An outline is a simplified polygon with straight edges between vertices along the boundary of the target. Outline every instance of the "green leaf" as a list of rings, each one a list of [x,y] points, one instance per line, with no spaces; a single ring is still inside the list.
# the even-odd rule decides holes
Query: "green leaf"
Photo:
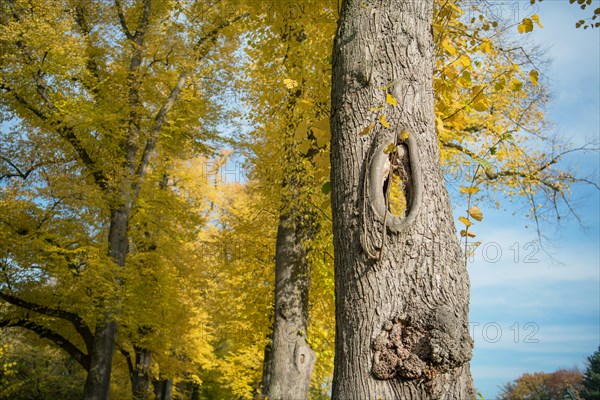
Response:
[[[331,183],[329,180],[328,182],[324,183],[321,189],[322,193],[325,195],[329,194],[331,190]]]

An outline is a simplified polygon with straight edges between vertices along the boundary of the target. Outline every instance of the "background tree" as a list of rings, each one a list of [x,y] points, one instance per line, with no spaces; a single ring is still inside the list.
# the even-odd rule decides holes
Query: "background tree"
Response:
[[[332,286],[324,293],[309,294],[309,287],[318,288],[320,284],[310,285],[317,264],[311,254],[316,239],[329,222],[327,198],[320,188],[326,183],[329,133],[328,122],[328,86],[324,84],[330,74],[328,55],[332,40],[337,7],[335,3],[324,1],[299,1],[292,4],[276,4],[257,28],[248,51],[252,63],[248,65],[244,87],[248,94],[248,119],[256,129],[248,136],[249,163],[252,167],[251,177],[259,182],[259,188],[268,196],[280,217],[276,241],[274,309],[272,338],[265,352],[263,380],[263,392],[269,399],[307,398],[315,361],[314,343],[321,349],[322,335],[311,336],[311,321],[319,323],[315,314],[309,318],[310,307],[314,310],[315,301],[309,301],[312,296],[326,304],[332,304],[322,298],[331,296]],[[256,60],[260,60],[261,69],[255,67]],[[272,91],[264,92],[266,86],[274,87]],[[330,357],[318,363],[330,363]],[[323,382],[314,382],[317,388]]]
[[[580,399],[581,384],[582,376],[581,372],[575,369],[569,370],[565,369],[561,369],[551,373],[535,372],[537,373],[526,373],[511,383],[505,384],[500,394],[501,400],[562,400],[566,398]]]
[[[50,139],[55,153],[79,187],[75,190],[88,193],[86,209],[95,211],[95,215],[88,215],[98,227],[94,253],[96,266],[85,263],[85,272],[92,270],[95,306],[84,335],[90,372],[85,385],[84,398],[103,399],[108,397],[112,359],[123,302],[121,287],[127,271],[132,213],[141,205],[140,198],[144,186],[156,184],[152,171],[155,161],[201,149],[198,144],[213,135],[210,126],[217,110],[210,105],[210,97],[202,94],[207,85],[201,78],[217,65],[208,63],[217,48],[223,55],[236,41],[219,41],[222,31],[233,22],[241,18],[241,14],[227,15],[198,2],[178,3],[146,0],[126,3],[81,1],[40,1],[11,1],[2,3],[0,36],[3,46],[0,62],[0,87],[5,120],[25,132],[21,137],[31,145],[40,147],[44,140]],[[29,158],[24,153],[9,154],[2,158],[15,177],[16,165],[40,166],[39,160]],[[14,297],[27,293],[26,288],[12,289],[6,286]],[[71,318],[77,329],[84,330],[79,318]],[[43,181],[45,175],[41,169],[37,181]],[[51,205],[60,197],[49,195]],[[50,311],[55,317],[68,314]],[[18,177],[26,180],[31,174],[23,174]],[[43,213],[46,202],[37,208]],[[69,190],[63,181],[62,191]],[[39,292],[33,298],[42,299]]]
[[[582,387],[580,391],[581,398],[585,400],[600,398],[600,348],[587,358],[587,366],[581,382]]]

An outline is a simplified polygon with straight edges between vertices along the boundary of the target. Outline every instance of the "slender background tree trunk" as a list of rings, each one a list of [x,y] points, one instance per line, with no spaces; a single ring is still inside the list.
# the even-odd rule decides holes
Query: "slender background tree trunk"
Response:
[[[302,226],[301,215],[291,216],[284,213],[280,219],[277,236],[276,249],[275,302],[273,335],[269,349],[265,353],[265,366],[264,393],[270,400],[303,400],[307,398],[310,382],[316,359],[315,353],[310,347],[306,339],[308,324],[309,262],[306,244],[309,227]],[[311,225],[310,220],[304,223]]]
[[[150,371],[151,363],[151,352],[147,349],[135,347],[135,364],[134,369],[132,372],[131,380],[133,396],[135,400],[145,400],[149,398]]]
[[[172,379],[163,379],[161,380],[154,380],[152,383],[154,388],[155,400],[172,400],[172,389],[173,383]]]
[[[472,345],[468,332],[469,282],[455,230],[449,201],[440,167],[437,138],[435,129],[432,86],[433,62],[432,22],[433,0],[392,0],[382,1],[348,0],[343,3],[333,54],[331,173],[335,263],[336,313],[336,349],[333,388],[333,399],[474,399],[474,392],[469,367]],[[407,217],[390,215],[384,204],[385,155],[383,149],[396,142],[402,150],[408,151],[411,167],[405,185],[411,188]],[[392,95],[398,102],[396,107],[386,102],[386,94]],[[385,115],[389,128],[380,123],[380,115]]]

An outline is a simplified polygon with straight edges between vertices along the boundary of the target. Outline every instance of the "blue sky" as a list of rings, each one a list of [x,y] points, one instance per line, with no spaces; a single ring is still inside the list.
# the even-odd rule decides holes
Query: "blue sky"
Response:
[[[474,357],[471,366],[476,387],[488,399],[494,399],[499,394],[499,386],[526,372],[542,371],[550,372],[560,368],[578,367],[583,370],[586,356],[597,350],[600,343],[600,229],[599,218],[600,199],[597,190],[586,187],[574,187],[573,192],[585,229],[573,218],[556,225],[546,225],[544,231],[553,240],[545,245],[547,253],[535,246],[536,235],[531,222],[519,214],[518,204],[503,210],[482,208],[485,220],[477,225],[478,238],[484,244],[476,250],[473,262],[469,264],[471,284],[471,326],[475,344]],[[600,136],[600,30],[583,30],[574,28],[575,21],[590,15],[599,4],[595,1],[590,10],[583,11],[566,0],[547,0],[540,4],[537,12],[544,27],[529,34],[532,40],[546,48],[552,64],[544,74],[549,78],[553,95],[549,114],[557,133],[578,145]],[[598,153],[582,157],[572,157],[569,161],[583,174],[598,175],[600,160]],[[506,12],[520,8],[523,18],[532,12],[528,2],[501,2],[502,10]],[[463,214],[464,205],[455,207],[455,216]]]

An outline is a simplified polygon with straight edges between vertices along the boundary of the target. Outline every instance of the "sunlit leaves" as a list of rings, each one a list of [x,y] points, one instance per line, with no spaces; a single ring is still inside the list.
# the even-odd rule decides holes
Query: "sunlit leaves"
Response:
[[[446,52],[450,55],[455,56],[459,53],[458,52],[455,46],[453,45],[448,37],[447,37],[442,40],[442,46]]]

